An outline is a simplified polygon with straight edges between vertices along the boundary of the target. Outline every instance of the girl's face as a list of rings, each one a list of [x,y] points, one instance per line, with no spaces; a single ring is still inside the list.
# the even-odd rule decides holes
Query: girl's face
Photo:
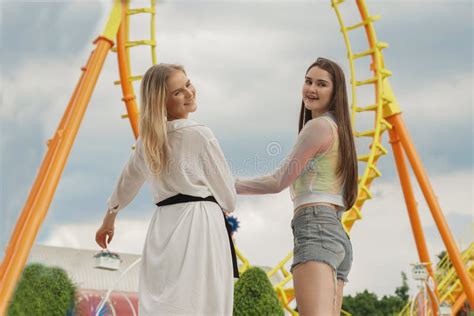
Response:
[[[167,88],[169,92],[166,105],[167,109],[167,117],[169,121],[177,119],[188,118],[188,114],[192,112],[196,111],[197,108],[195,100],[196,92],[194,87],[191,83],[187,76],[181,71],[174,71],[168,78],[166,82]]]
[[[316,66],[310,69],[306,75],[304,84],[302,90],[302,95],[303,101],[305,108],[312,111],[314,117],[319,114],[323,113],[327,110],[332,97],[333,89],[333,83],[330,74],[326,71]]]

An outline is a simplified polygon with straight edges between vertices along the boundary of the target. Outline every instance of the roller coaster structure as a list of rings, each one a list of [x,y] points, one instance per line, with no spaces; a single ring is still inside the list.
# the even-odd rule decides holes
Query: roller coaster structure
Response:
[[[352,122],[355,137],[370,139],[369,152],[358,156],[359,163],[366,165],[359,177],[358,197],[355,204],[343,217],[343,225],[348,233],[356,221],[362,219],[362,208],[365,202],[373,197],[370,188],[373,181],[382,175],[376,166],[379,159],[389,152],[382,144],[383,132],[388,132],[420,261],[425,264],[429,275],[433,282],[433,290],[428,292],[429,312],[437,316],[438,302],[448,302],[454,315],[467,300],[474,307],[474,257],[473,244],[461,254],[451,233],[414,145],[404,124],[400,107],[393,93],[388,78],[393,74],[385,67],[383,51],[389,45],[376,39],[375,23],[381,17],[369,14],[365,0],[354,0],[362,21],[350,26],[345,25],[339,6],[345,5],[344,0],[328,0],[337,16],[346,48],[350,69]],[[92,51],[73,92],[62,118],[53,136],[48,142],[48,148],[28,197],[6,249],[4,259],[0,267],[0,315],[4,314],[42,223],[47,213],[76,137],[77,133],[109,51],[117,52],[120,79],[114,83],[121,86],[127,114],[122,117],[129,119],[134,137],[138,138],[138,107],[132,82],[141,80],[142,75],[131,75],[132,70],[129,49],[138,46],[150,46],[151,64],[156,64],[155,15],[156,17],[155,0],[150,0],[150,7],[131,9],[127,0],[115,0],[103,33],[97,37],[93,43],[95,47]],[[447,256],[434,268],[431,263],[419,216],[405,157],[407,158],[432,215],[447,251]],[[271,276],[279,272],[283,275],[283,280],[274,286],[283,306],[294,316],[298,313],[289,304],[294,298],[294,292],[290,285],[293,276],[284,267],[292,257],[292,251],[267,274]],[[151,14],[150,39],[134,41],[129,40],[130,16]],[[352,51],[349,32],[365,31],[368,49],[357,53]],[[357,80],[355,60],[370,58],[372,77]],[[359,105],[357,88],[363,86],[373,87],[375,104]],[[355,131],[356,115],[373,113],[373,128],[365,131]],[[251,265],[248,259],[237,249],[242,273]],[[400,314],[409,315],[409,305]]]

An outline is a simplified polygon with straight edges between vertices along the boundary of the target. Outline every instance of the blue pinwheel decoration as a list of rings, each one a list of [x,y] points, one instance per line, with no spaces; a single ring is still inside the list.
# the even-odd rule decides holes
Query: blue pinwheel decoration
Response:
[[[234,233],[237,231],[240,226],[239,223],[240,223],[237,218],[231,215],[229,215],[225,217],[227,221],[231,227],[231,232]]]

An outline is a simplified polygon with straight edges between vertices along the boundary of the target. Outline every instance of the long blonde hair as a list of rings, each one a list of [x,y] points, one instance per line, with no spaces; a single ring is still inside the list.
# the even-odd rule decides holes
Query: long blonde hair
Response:
[[[358,169],[357,158],[354,139],[352,131],[351,119],[349,111],[348,100],[344,72],[338,64],[326,58],[319,58],[307,69],[306,74],[315,66],[326,71],[330,74],[334,87],[332,98],[327,110],[334,114],[338,128],[339,142],[339,151],[340,157],[337,169],[337,175],[341,177],[344,181],[344,191],[343,196],[345,204],[347,210],[353,206],[357,198],[358,190]],[[312,112],[305,108],[303,100],[301,106],[299,122],[299,132],[307,122],[312,119]]]
[[[144,151],[146,161],[150,170],[153,174],[157,175],[165,168],[168,158],[167,119],[167,112],[166,105],[169,91],[167,89],[166,82],[170,75],[176,71],[186,72],[182,66],[174,64],[166,64],[162,63],[154,65],[147,70],[141,82],[140,91],[141,102],[140,107],[140,111],[139,132]]]

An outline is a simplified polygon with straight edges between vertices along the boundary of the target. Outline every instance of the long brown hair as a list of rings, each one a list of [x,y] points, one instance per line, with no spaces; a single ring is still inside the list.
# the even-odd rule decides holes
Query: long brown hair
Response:
[[[324,58],[318,58],[314,63],[310,65],[306,72],[306,75],[313,67],[317,67],[328,72],[333,82],[333,94],[327,110],[334,114],[338,129],[339,145],[339,154],[340,158],[338,162],[337,172],[337,176],[344,180],[343,194],[344,202],[347,210],[353,206],[357,198],[358,182],[358,169],[357,158],[349,111],[348,100],[344,73],[339,65],[332,61]],[[308,121],[312,119],[312,112],[306,108],[302,100],[299,121],[299,132]]]
[[[169,92],[166,85],[167,80],[171,74],[177,71],[185,72],[184,68],[179,65],[162,63],[151,66],[145,73],[141,83],[140,92],[141,102],[140,109],[139,132],[148,166],[152,173],[157,175],[165,168],[168,157],[167,120],[167,113],[166,104]]]

